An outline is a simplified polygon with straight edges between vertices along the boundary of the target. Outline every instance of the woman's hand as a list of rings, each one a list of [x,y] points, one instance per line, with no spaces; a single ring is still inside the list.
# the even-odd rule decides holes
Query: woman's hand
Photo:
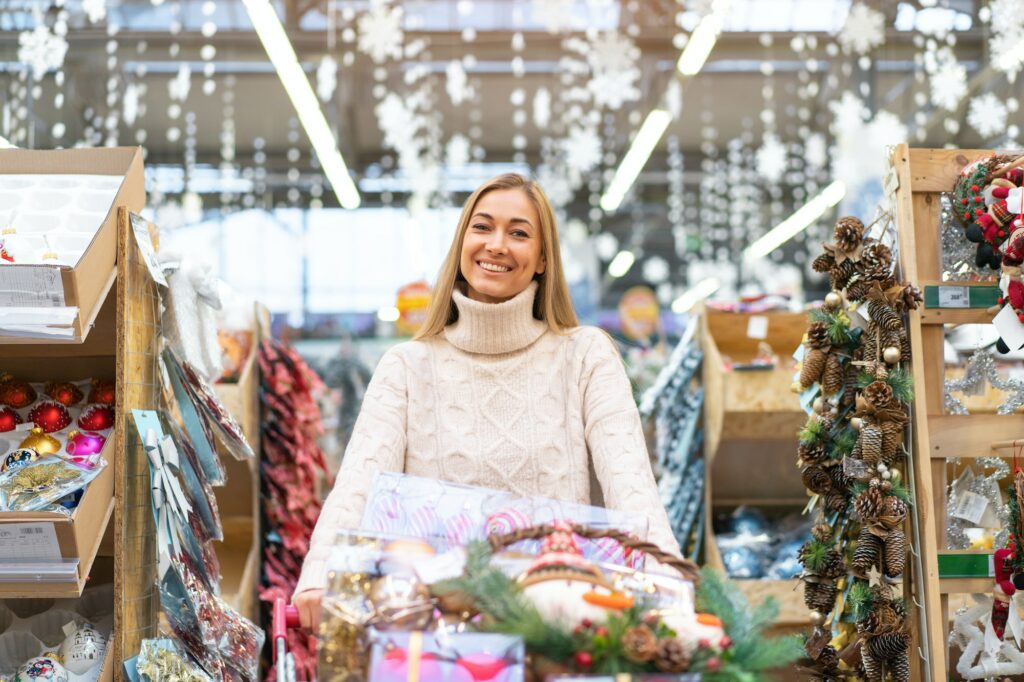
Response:
[[[301,624],[304,629],[311,632],[316,633],[319,626],[321,614],[321,603],[325,590],[321,589],[308,589],[298,594],[293,597],[293,603],[298,610]]]

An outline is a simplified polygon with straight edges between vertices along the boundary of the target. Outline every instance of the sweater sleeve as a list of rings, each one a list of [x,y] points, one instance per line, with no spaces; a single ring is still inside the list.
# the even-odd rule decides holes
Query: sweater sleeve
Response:
[[[325,501],[311,539],[295,594],[311,589],[326,587],[327,562],[337,530],[359,527],[374,475],[379,471],[403,472],[405,462],[407,410],[407,391],[406,368],[401,355],[392,348],[381,359],[367,388],[362,405],[333,488]]]
[[[582,386],[585,438],[607,507],[618,510],[644,513],[649,521],[648,540],[668,552],[680,555],[680,548],[671,530],[668,518],[659,496],[648,453],[639,413],[633,400],[631,388],[622,360],[611,339],[598,329],[588,329],[584,332],[590,338],[580,339],[584,348]]]

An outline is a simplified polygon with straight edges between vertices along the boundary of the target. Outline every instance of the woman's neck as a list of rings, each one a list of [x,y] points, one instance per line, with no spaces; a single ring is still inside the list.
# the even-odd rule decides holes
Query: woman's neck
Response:
[[[532,313],[539,284],[532,282],[525,290],[509,300],[498,303],[488,303],[472,300],[457,286],[453,291],[453,300],[458,310],[458,320],[445,328],[445,335],[448,341],[461,350],[472,353],[493,354],[510,353],[531,345],[546,331],[547,325],[544,321],[535,319]]]

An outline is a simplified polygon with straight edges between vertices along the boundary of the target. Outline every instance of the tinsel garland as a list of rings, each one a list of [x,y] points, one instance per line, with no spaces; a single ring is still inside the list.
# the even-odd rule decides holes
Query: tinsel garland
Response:
[[[975,262],[976,245],[966,240],[963,235],[963,230],[953,212],[952,199],[950,193],[940,193],[940,231],[942,267],[942,276],[944,281],[994,281],[996,276],[990,268],[978,268]]]
[[[968,359],[963,377],[959,379],[946,379],[944,389],[944,399],[945,409],[948,414],[964,415],[968,414],[967,408],[962,401],[951,394],[955,392],[978,393],[983,391],[986,382],[998,390],[1010,394],[997,408],[996,412],[1000,415],[1013,414],[1024,405],[1024,380],[1000,378],[992,353],[979,349]]]
[[[994,547],[1006,546],[1010,518],[1008,506],[1003,500],[998,483],[1009,474],[1010,468],[1006,461],[998,457],[984,457],[974,460],[976,467],[992,471],[983,475],[975,475],[966,488],[970,492],[984,497],[992,507],[1000,524],[1000,529],[994,539]],[[970,549],[971,543],[964,530],[973,526],[970,522],[954,515],[960,503],[960,496],[952,483],[947,493],[946,510],[946,547],[951,550],[963,550]]]

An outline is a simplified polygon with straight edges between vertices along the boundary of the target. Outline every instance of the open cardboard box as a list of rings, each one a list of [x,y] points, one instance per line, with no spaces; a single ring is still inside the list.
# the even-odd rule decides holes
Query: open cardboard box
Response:
[[[114,509],[114,480],[119,456],[117,439],[112,431],[102,452],[109,465],[87,487],[78,506],[70,518],[57,513],[37,512],[0,512],[0,530],[6,524],[53,523],[62,558],[77,559],[78,563],[75,579],[64,582],[5,582],[0,579],[0,598],[39,597],[73,597],[81,595]],[[82,346],[10,346],[0,353],[3,368],[17,377],[33,382],[57,379],[77,380],[87,378],[114,378],[115,368],[114,346],[100,341],[111,341],[99,334]],[[112,317],[116,309],[115,296],[110,296],[99,315],[101,319]]]
[[[118,208],[123,206],[136,213],[140,213],[145,203],[145,194],[142,150],[138,147],[111,148],[54,150],[0,150],[0,174],[37,174],[50,175],[73,174],[111,175],[123,177],[119,190],[103,221],[83,255],[74,267],[63,265],[31,265],[7,264],[0,266],[0,290],[10,287],[31,269],[59,271],[65,306],[79,308],[73,326],[73,338],[35,338],[0,335],[0,344],[78,344],[85,340],[94,324],[102,303],[114,282],[115,274]]]

